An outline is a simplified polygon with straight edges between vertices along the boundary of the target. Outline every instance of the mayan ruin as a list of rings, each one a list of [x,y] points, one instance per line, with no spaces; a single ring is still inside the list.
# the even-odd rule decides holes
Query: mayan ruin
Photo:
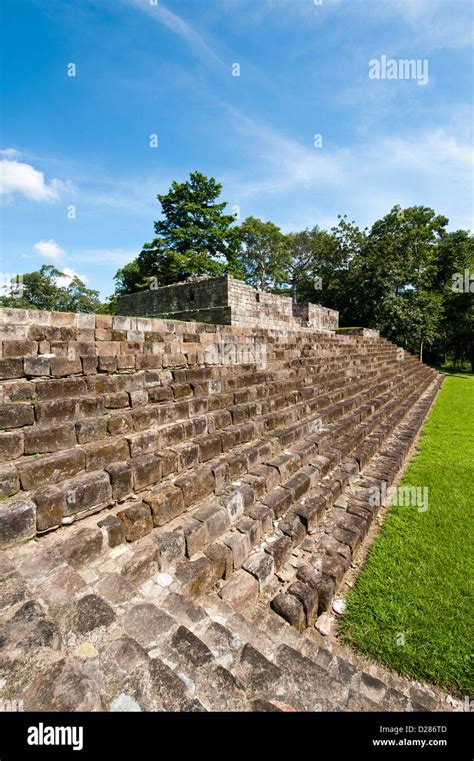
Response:
[[[393,483],[440,387],[442,376],[381,337],[299,327],[258,328],[134,317],[22,311],[1,309],[1,407],[2,501],[0,509],[3,626],[5,695],[23,693],[27,710],[113,710],[116,706],[143,711],[254,710],[290,705],[294,710],[415,710],[441,704],[442,696],[380,669],[376,678],[362,659],[326,648],[323,633],[331,623],[332,606],[378,514],[371,493]],[[251,360],[258,346],[265,346],[263,366]],[[249,359],[244,365],[231,362],[245,350]],[[225,344],[220,364],[212,350]]]
[[[264,758],[302,752],[325,758],[472,760],[473,668],[474,299],[473,2],[466,0],[0,0],[2,118],[0,126],[0,761],[138,760],[145,756],[235,752]]]

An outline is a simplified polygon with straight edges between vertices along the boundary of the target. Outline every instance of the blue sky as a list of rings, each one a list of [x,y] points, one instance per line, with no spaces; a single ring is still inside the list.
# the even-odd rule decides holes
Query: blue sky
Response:
[[[251,215],[273,220],[286,232],[317,224],[328,229],[342,212],[364,227],[387,213],[393,205],[427,204],[450,219],[450,229],[472,229],[472,12],[469,0],[315,0],[2,0],[2,43],[3,47],[1,152],[2,182],[2,272],[29,272],[48,262],[68,273],[76,272],[104,296],[112,293],[114,271],[137,255],[143,243],[154,238],[153,223],[161,211],[155,195],[166,191],[173,179],[183,180],[195,169],[216,177],[223,185],[223,199],[240,208],[241,219]],[[416,79],[370,79],[369,61],[382,58],[427,61],[429,82],[420,85]],[[158,148],[149,147],[152,134],[158,135]],[[76,66],[76,77],[67,76],[70,63]],[[240,64],[240,76],[233,76],[233,64]],[[321,135],[320,147],[315,146],[315,135]]]

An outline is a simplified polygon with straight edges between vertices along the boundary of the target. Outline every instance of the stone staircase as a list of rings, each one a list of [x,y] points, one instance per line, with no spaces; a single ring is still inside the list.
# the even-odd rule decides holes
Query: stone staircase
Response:
[[[3,501],[0,524],[4,548],[0,558],[1,591],[0,666],[4,675],[2,697],[23,698],[27,710],[434,710],[446,706],[444,696],[387,672],[375,677],[371,666],[349,652],[339,653],[319,642],[315,622],[328,610],[379,508],[376,496],[396,478],[441,384],[441,377],[384,339],[304,333],[300,337],[297,354],[277,344],[264,369],[252,365],[172,367],[125,372],[77,373],[61,378],[31,376],[4,384],[2,405]]]

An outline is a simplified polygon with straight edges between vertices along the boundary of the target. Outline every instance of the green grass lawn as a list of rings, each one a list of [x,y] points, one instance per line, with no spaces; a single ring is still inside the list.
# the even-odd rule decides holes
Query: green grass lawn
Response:
[[[366,655],[374,658],[394,669],[420,680],[429,681],[463,696],[474,693],[470,655],[473,639],[472,568],[472,516],[474,504],[474,376],[462,373],[447,376],[424,429],[418,452],[411,462],[402,484],[429,488],[429,504],[427,512],[419,512],[416,507],[391,507],[358,580],[348,597],[346,612],[339,623],[342,637]]]

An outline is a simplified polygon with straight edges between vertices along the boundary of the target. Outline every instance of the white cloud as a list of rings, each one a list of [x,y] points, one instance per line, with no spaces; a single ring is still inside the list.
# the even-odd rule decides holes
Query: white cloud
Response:
[[[40,202],[43,201],[54,201],[59,200],[59,193],[65,186],[63,182],[57,179],[52,179],[49,183],[45,181],[44,173],[36,169],[32,165],[12,160],[2,160],[0,163],[0,193],[4,195],[8,198],[16,194],[22,195],[29,200]]]
[[[58,261],[65,253],[63,249],[58,245],[54,239],[51,239],[47,241],[42,240],[34,244],[34,249],[43,257],[54,261]]]
[[[65,267],[66,268],[61,268],[63,275],[56,278],[55,281],[58,287],[62,287],[67,288],[72,281],[74,277],[78,277],[85,285],[88,281],[88,276],[77,273],[74,269]]]

